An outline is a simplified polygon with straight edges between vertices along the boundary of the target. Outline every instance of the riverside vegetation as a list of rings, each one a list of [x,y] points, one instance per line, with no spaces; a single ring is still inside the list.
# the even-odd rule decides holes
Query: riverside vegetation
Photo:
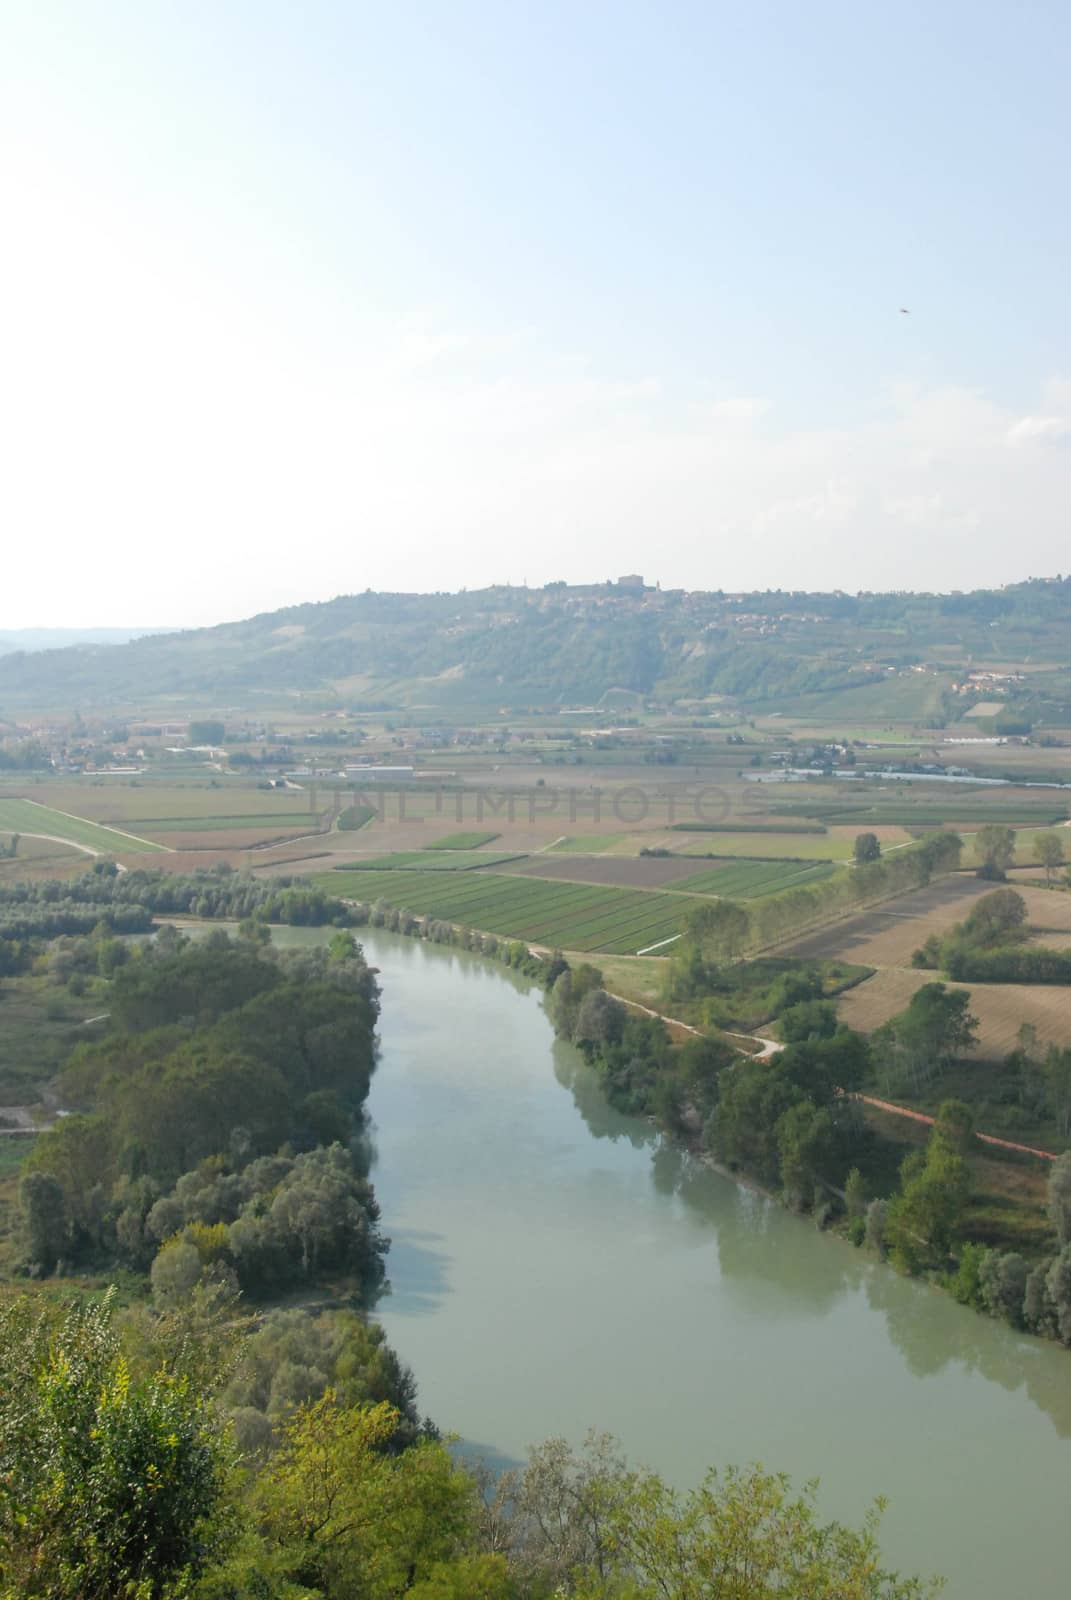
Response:
[[[416,1384],[366,1313],[383,1285],[388,1248],[367,1171],[363,1108],[374,1064],[380,988],[346,927],[314,950],[275,952],[262,917],[247,916],[236,939],[219,929],[195,942],[169,926],[137,945],[116,937],[115,925],[139,899],[135,885],[101,871],[65,904],[26,893],[10,938],[7,971],[45,966],[56,988],[80,979],[108,997],[107,1031],[70,1051],[58,1083],[72,1113],[38,1136],[24,1166],[9,1274],[27,1285],[0,1303],[0,1596],[64,1600],[401,1600],[687,1599],[699,1592],[732,1600],[784,1593],[907,1600],[930,1588],[881,1570],[876,1507],[858,1530],[818,1519],[813,1495],[757,1468],[714,1475],[686,1494],[626,1462],[613,1439],[593,1436],[581,1452],[556,1439],[532,1449],[527,1466],[496,1479],[460,1464],[416,1406]],[[485,950],[552,984],[552,998],[590,1047],[613,1006],[588,971],[499,945]],[[280,901],[222,877],[196,897],[222,915],[277,908]],[[728,1064],[715,1041],[703,1041],[674,1064],[682,1082],[698,1083]],[[91,931],[49,941],[47,913],[95,915]],[[150,876],[138,893],[188,904],[192,888]],[[320,899],[283,901],[300,918],[350,915]]]

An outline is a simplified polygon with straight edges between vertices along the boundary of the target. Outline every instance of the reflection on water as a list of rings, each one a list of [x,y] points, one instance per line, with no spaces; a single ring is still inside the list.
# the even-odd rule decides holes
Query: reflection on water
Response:
[[[806,1238],[814,1227],[746,1186],[728,1185],[724,1176],[661,1136],[649,1123],[617,1113],[606,1101],[594,1072],[575,1052],[557,1042],[554,1051],[554,1069],[594,1138],[629,1139],[636,1147],[653,1146],[650,1168],[652,1186],[661,1197],[677,1196],[687,1210],[716,1227],[719,1268],[737,1286],[741,1305],[764,1316],[796,1318],[802,1309],[826,1316],[844,1294],[864,1289],[869,1306],[883,1315],[889,1335],[914,1377],[928,1378],[956,1363],[1011,1392],[1022,1390],[1050,1418],[1060,1437],[1071,1437],[1071,1367],[1053,1347],[962,1309],[938,1288],[908,1281],[838,1237]],[[799,1249],[785,1249],[785,1229],[800,1229]]]
[[[383,978],[382,1059],[372,1084],[370,1150],[385,1232],[395,1240],[387,1266],[394,1290],[377,1308],[393,1344],[419,1377],[421,1404],[440,1424],[514,1459],[533,1441],[558,1432],[578,1441],[590,1425],[616,1432],[631,1455],[682,1484],[696,1482],[708,1465],[760,1459],[800,1480],[820,1476],[822,1513],[855,1521],[879,1492],[890,1499],[881,1542],[893,1565],[948,1574],[950,1600],[1063,1600],[1066,1590],[1063,1530],[1071,1452],[1071,1357],[958,1306],[948,1296],[895,1273],[667,1143],[648,1122],[616,1113],[577,1052],[553,1040],[540,995],[510,972],[466,955],[371,931],[364,940]]]

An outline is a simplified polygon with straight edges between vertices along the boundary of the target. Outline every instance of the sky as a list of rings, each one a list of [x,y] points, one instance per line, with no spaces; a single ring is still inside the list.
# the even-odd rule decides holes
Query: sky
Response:
[[[367,588],[429,591],[504,582],[595,581],[631,572],[683,588],[968,589],[1071,569],[1071,215],[1067,187],[1071,109],[1071,6],[935,0],[894,6],[799,0],[541,0],[346,0],[0,0],[0,627],[206,624]]]

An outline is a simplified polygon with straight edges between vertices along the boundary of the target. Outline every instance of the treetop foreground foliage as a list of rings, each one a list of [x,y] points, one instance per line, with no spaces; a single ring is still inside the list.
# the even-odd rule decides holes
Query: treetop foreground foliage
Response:
[[[334,1389],[291,1409],[275,1448],[257,1458],[240,1458],[218,1397],[230,1364],[225,1330],[209,1330],[203,1349],[217,1353],[215,1367],[189,1355],[190,1325],[178,1318],[121,1339],[112,1294],[60,1313],[22,1297],[0,1312],[0,1600],[504,1600],[917,1600],[936,1588],[883,1570],[876,1540],[880,1502],[857,1530],[817,1519],[814,1485],[795,1495],[786,1479],[757,1467],[709,1474],[698,1488],[681,1494],[653,1472],[629,1468],[612,1437],[592,1435],[579,1453],[559,1438],[531,1450],[527,1466],[494,1480],[459,1463],[440,1440],[425,1436],[395,1450],[399,1413],[388,1402],[345,1404]]]

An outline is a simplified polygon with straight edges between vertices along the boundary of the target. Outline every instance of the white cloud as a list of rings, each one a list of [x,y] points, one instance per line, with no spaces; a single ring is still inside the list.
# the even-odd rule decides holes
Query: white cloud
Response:
[[[688,586],[962,587],[1066,567],[1066,509],[1071,501],[1071,451],[1005,447],[1061,440],[1071,431],[1071,385],[1056,381],[1042,388],[1029,418],[961,386],[898,386],[875,398],[876,419],[836,427],[784,428],[772,398],[744,394],[713,400],[701,373],[688,391],[665,375],[602,376],[583,354],[556,351],[534,333],[460,329],[431,312],[391,326],[353,304],[321,300],[226,260],[195,256],[43,169],[30,173],[16,197],[21,248],[0,259],[3,366],[0,370],[0,512],[5,558],[0,624],[206,622],[365,587],[442,588],[512,579],[596,578],[631,570]]]
[[[1049,444],[1063,444],[1071,439],[1071,417],[1055,416],[1029,416],[1021,419],[1009,429],[1007,437],[1010,444],[1017,445],[1034,443]]]

